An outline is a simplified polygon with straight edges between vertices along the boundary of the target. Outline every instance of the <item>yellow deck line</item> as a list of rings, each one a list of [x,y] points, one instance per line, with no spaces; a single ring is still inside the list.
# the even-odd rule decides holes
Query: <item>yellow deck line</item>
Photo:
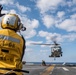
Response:
[[[52,65],[48,67],[41,75],[49,75],[52,70],[53,70],[55,65]]]

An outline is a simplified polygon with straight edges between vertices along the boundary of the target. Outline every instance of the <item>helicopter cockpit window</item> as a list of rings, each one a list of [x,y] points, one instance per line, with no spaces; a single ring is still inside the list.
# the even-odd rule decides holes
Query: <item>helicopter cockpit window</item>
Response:
[[[61,50],[61,47],[52,47],[52,53],[53,51],[57,51]]]

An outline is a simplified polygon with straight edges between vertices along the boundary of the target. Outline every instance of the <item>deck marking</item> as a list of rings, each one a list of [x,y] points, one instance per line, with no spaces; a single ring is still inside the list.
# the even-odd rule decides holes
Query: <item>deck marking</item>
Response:
[[[52,72],[55,65],[52,65],[46,69],[41,75],[47,75],[51,74],[51,70]]]
[[[69,71],[70,70],[64,67],[62,67],[65,71]]]

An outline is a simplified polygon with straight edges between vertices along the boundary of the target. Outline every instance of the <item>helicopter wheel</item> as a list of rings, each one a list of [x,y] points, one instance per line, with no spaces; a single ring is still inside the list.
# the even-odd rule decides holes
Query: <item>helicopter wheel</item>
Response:
[[[61,55],[62,57],[62,54]]]

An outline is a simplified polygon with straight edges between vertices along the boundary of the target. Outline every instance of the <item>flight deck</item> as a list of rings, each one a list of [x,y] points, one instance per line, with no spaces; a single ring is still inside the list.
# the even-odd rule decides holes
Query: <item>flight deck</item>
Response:
[[[29,72],[29,74],[23,74],[26,75],[76,75],[76,66],[72,66],[60,65],[49,65],[45,66],[37,65],[24,65],[23,68],[24,70],[28,70]]]

